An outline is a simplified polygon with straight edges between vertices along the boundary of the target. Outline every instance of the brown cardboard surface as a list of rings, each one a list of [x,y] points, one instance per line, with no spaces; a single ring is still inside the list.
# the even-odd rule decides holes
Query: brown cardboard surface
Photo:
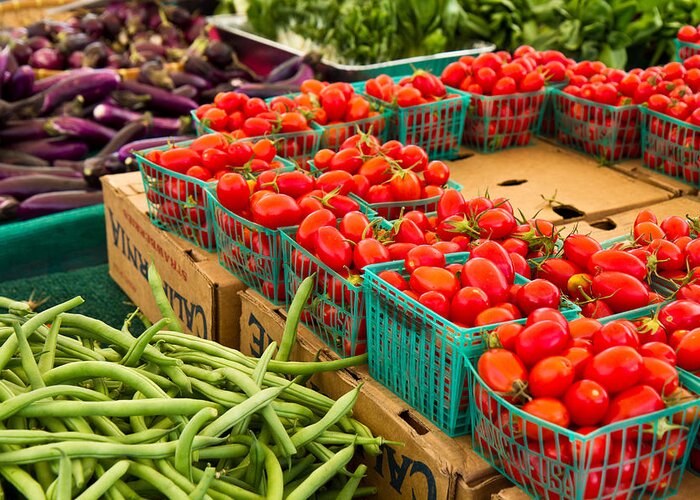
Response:
[[[172,234],[161,230],[150,223],[147,214],[147,203],[140,174],[136,172],[102,177],[104,195],[109,269],[110,275],[150,320],[158,319],[160,314],[151,293],[147,280],[147,265],[152,259],[163,280],[165,289],[175,312],[179,316],[186,331],[198,336],[216,340],[225,345],[236,348],[239,344],[240,312],[240,299],[237,293],[246,287],[243,283],[220,266],[216,254],[207,252]]]
[[[597,218],[610,214],[663,201],[678,196],[676,192],[649,184],[609,168],[599,166],[595,160],[573,151],[545,142],[539,142],[532,146],[507,150],[493,154],[477,154],[450,163],[452,178],[463,185],[463,194],[470,197],[484,194],[488,190],[490,197],[507,197],[513,206],[519,208],[528,218],[534,215],[560,224],[567,221]],[[560,203],[574,208],[579,212],[567,213],[556,203],[550,205],[542,198],[555,198]]]
[[[676,192],[680,195],[694,195],[698,193],[698,189],[673,178],[654,171],[650,169],[643,167],[641,159],[634,159],[625,161],[613,166],[612,168],[647,183],[672,191]]]
[[[688,471],[683,474],[683,478],[677,495],[670,497],[678,500],[694,500],[700,497],[700,477]],[[492,500],[527,500],[531,498],[524,491],[517,487],[509,487],[492,496]]]
[[[567,235],[576,227],[578,233],[588,234],[601,241],[630,233],[634,221],[640,209],[633,209],[584,222],[570,223],[559,227],[562,231],[563,236]],[[652,210],[659,220],[671,215],[686,216],[684,215],[700,216],[700,198],[696,196],[685,196],[643,207]]]
[[[361,394],[353,410],[354,416],[368,426],[375,435],[380,435],[390,440],[403,442],[405,446],[384,446],[382,455],[375,457],[366,456],[363,460],[368,466],[367,482],[379,488],[377,498],[390,499],[414,498],[418,500],[485,500],[505,486],[505,479],[472,451],[469,437],[453,439],[445,435],[401,400],[370,377],[365,367],[357,367],[311,377],[310,384],[324,394],[336,398],[363,383]],[[250,289],[240,293],[242,304],[241,329],[241,352],[258,356],[270,343],[281,339],[285,318],[284,311]],[[308,330],[300,327],[291,359],[311,362],[319,352],[319,360],[337,359],[336,355]]]

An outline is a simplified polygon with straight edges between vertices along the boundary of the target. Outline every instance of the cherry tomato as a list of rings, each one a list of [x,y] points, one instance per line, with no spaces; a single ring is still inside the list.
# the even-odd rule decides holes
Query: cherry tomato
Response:
[[[489,308],[491,304],[488,297],[484,291],[476,287],[467,286],[462,288],[456,293],[452,299],[449,317],[451,320],[467,326],[468,327],[472,326],[476,317],[483,311]]]
[[[652,387],[655,390],[662,396],[669,396],[679,387],[679,376],[674,366],[663,360],[653,357],[644,357],[643,362],[642,375],[639,383]]]
[[[343,170],[333,170],[324,173],[317,177],[316,182],[316,188],[321,190],[325,193],[330,193],[337,189],[339,194],[346,195],[351,192],[354,185],[353,177],[350,173]]]
[[[459,284],[456,277],[449,271],[443,268],[427,266],[423,266],[416,269],[411,274],[409,281],[411,289],[420,295],[428,291],[436,291],[442,293],[449,301],[456,294],[459,289]]]
[[[324,226],[335,227],[336,219],[333,213],[326,209],[321,209],[310,214],[303,219],[299,225],[295,238],[297,242],[311,253],[315,253],[315,240],[319,228]]]
[[[618,346],[629,346],[637,351],[640,345],[640,341],[635,328],[631,323],[624,321],[614,321],[605,325],[593,334],[592,339],[593,344],[592,349],[594,354],[599,353],[611,347]]]
[[[509,290],[509,284],[505,277],[498,267],[492,262],[486,259],[476,257],[470,259],[464,264],[460,278],[462,286],[473,286],[479,288],[484,291],[489,298],[491,304],[498,304],[506,301]]]
[[[510,394],[519,390],[528,379],[528,372],[521,360],[513,353],[504,349],[497,348],[486,351],[479,359],[477,365],[477,372],[487,386],[495,392],[503,394]]]
[[[418,268],[422,266],[444,267],[446,262],[444,254],[431,246],[427,245],[419,245],[409,250],[404,261],[405,268],[407,272],[412,273]]]
[[[495,264],[502,273],[508,283],[512,283],[514,279],[514,272],[513,263],[509,255],[502,245],[492,240],[486,240],[477,245],[472,248],[470,256],[472,258],[484,258]]]
[[[615,346],[595,355],[585,369],[585,377],[598,383],[605,388],[609,395],[621,392],[636,385],[642,376],[643,360],[642,356],[632,348],[627,346]]]
[[[439,186],[444,186],[449,179],[450,173],[449,167],[444,162],[437,160],[429,162],[424,172],[424,179],[427,184]]]
[[[516,340],[516,352],[526,366],[532,366],[540,360],[546,357],[559,355],[567,348],[570,341],[570,336],[566,330],[559,323],[549,320],[544,320],[526,327],[521,333]]]
[[[585,379],[577,382],[569,387],[563,399],[571,417],[572,422],[576,425],[581,426],[593,426],[599,424],[607,413],[609,405],[609,398],[607,392],[601,385],[594,381]]]
[[[343,236],[357,245],[362,239],[372,237],[373,235],[370,225],[370,222],[366,215],[358,211],[351,211],[344,215],[339,224],[338,228]]]
[[[447,317],[449,313],[450,307],[448,300],[442,293],[435,291],[428,291],[419,296],[418,302],[442,317]]]
[[[403,170],[393,175],[389,183],[389,188],[394,200],[399,201],[408,201],[420,199],[421,195],[421,184],[417,174],[409,170]]]
[[[575,378],[578,379],[582,377],[588,361],[592,358],[592,354],[589,349],[575,345],[577,344],[575,340],[570,347],[563,351],[561,355],[565,357],[571,361],[574,367],[575,373]]]
[[[527,315],[539,308],[549,308],[556,309],[560,301],[560,293],[558,288],[551,282],[541,279],[536,279],[523,285],[518,292],[516,298],[518,306],[523,313]]]
[[[316,254],[321,261],[336,272],[341,271],[351,265],[353,257],[353,250],[351,245],[335,227],[322,226],[318,229],[315,244]]]
[[[594,296],[604,299],[606,304],[612,309],[612,311],[617,313],[643,307],[649,304],[650,298],[649,291],[642,282],[630,275],[620,272],[603,272],[593,277],[591,289]]]
[[[639,348],[639,353],[645,358],[649,357],[659,359],[667,362],[672,366],[676,366],[676,355],[674,349],[665,343],[659,342],[650,342],[643,345]]]
[[[523,411],[548,422],[565,428],[569,426],[570,420],[569,412],[562,402],[557,399],[544,397],[545,398],[536,398],[526,403],[522,408]],[[555,438],[554,431],[544,428],[533,422],[527,421],[525,425],[525,433],[529,439],[537,440],[541,439],[545,441]]]
[[[447,189],[439,199],[437,205],[437,213],[438,221],[442,221],[448,217],[462,213],[465,211],[465,201],[460,191],[452,189]]]
[[[281,227],[294,226],[298,225],[301,220],[303,215],[301,209],[293,198],[287,195],[274,193],[262,198],[256,203],[251,205],[251,209],[254,222],[270,229],[276,229]]]
[[[219,180],[216,187],[217,198],[224,207],[235,213],[239,213],[244,210],[248,209],[250,196],[251,195],[250,188],[244,177],[236,173],[225,173]]]
[[[586,269],[591,256],[602,249],[601,244],[589,236],[580,234],[574,234],[567,237],[563,243],[563,250],[565,258],[575,264],[580,268]]]
[[[552,356],[543,359],[537,362],[530,371],[528,386],[531,394],[536,398],[543,397],[561,397],[569,388],[573,382],[575,373],[574,366],[570,360],[562,356]]]
[[[681,339],[676,349],[677,365],[679,367],[689,371],[695,371],[700,370],[700,329],[696,328],[691,331]]]
[[[401,274],[396,271],[389,270],[385,270],[378,273],[378,277],[384,280],[399,290],[403,291],[408,289],[408,284]]]

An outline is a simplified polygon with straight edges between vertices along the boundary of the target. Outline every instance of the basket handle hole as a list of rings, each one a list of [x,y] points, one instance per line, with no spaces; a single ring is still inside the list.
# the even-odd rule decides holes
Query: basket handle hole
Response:
[[[565,219],[570,219],[584,216],[585,212],[582,211],[571,205],[565,204],[553,206],[552,210],[558,215]]]
[[[608,218],[607,218],[589,223],[589,225],[597,229],[603,230],[607,231],[615,229],[617,225],[614,221]]]
[[[429,429],[421,422],[414,416],[410,410],[406,409],[399,413],[399,417],[403,420],[410,426],[420,435],[424,435],[428,433]]]
[[[525,179],[509,179],[496,184],[499,186],[516,186],[521,185],[527,182],[527,180]]]

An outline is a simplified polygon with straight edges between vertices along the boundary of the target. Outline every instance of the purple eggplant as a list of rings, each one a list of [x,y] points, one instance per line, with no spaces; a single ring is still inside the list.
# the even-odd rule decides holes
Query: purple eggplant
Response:
[[[79,138],[89,143],[95,143],[102,144],[110,141],[116,135],[115,131],[102,125],[86,119],[70,116],[59,116],[47,120],[44,127],[51,135],[64,135]]]
[[[65,64],[65,60],[62,54],[53,48],[41,48],[33,53],[29,60],[29,65],[35,68],[57,70],[63,69]]]
[[[174,72],[170,73],[170,77],[175,87],[186,85],[190,85],[194,87],[199,91],[210,89],[212,87],[211,83],[207,80],[199,76],[193,74],[182,72]]]
[[[31,119],[13,122],[8,122],[4,128],[0,129],[0,138],[3,142],[10,143],[46,138],[50,136],[49,132],[45,129],[46,119]]]
[[[184,69],[187,73],[193,74],[207,79],[213,83],[218,84],[223,82],[228,78],[225,72],[217,68],[201,57],[195,55],[187,57],[185,62]]]
[[[18,64],[22,65],[27,64],[31,55],[33,51],[27,44],[24,40],[15,40],[12,45],[11,49],[14,56]]]
[[[131,170],[128,166],[119,160],[117,153],[113,153],[109,155],[98,157],[89,158],[84,163],[82,171],[83,177],[89,186],[98,189],[101,187],[100,178],[105,175],[111,175],[120,173],[124,173]]]
[[[132,44],[132,49],[139,54],[143,54],[148,53],[156,56],[165,57],[166,53],[165,49],[162,44],[152,43],[154,42],[144,40]]]
[[[62,53],[68,55],[74,52],[83,51],[92,41],[88,35],[84,33],[76,33],[72,34],[67,34],[59,37],[59,42],[57,46]]]
[[[85,60],[85,54],[81,51],[75,51],[70,54],[67,61],[69,68],[74,69],[83,67]]]
[[[175,88],[175,85],[168,71],[164,67],[162,60],[153,60],[145,63],[141,66],[138,77],[139,82],[159,87],[164,89],[171,90]]]
[[[259,83],[246,83],[236,88],[236,92],[240,92],[252,97],[266,98],[291,93],[299,92],[300,84]]]
[[[28,153],[26,153],[11,149],[0,149],[0,163],[15,165],[38,166],[48,166],[50,163],[43,159]]]
[[[110,52],[107,46],[102,41],[96,41],[89,44],[83,51],[83,65],[92,68],[103,68],[108,64]]]
[[[17,200],[10,196],[0,196],[0,221],[5,221],[14,219],[16,217],[19,204]]]
[[[274,83],[288,79],[295,75],[299,68],[304,62],[304,56],[295,56],[286,60],[271,70],[269,74],[265,78],[265,82],[270,83]]]
[[[40,110],[42,114],[50,111],[63,102],[71,100],[80,95],[86,103],[98,100],[107,95],[119,85],[120,79],[118,75],[111,70],[96,70],[89,73],[81,73],[73,77],[62,80],[48,90],[44,96],[43,102]]]
[[[80,177],[82,173],[74,168],[53,166],[31,166],[15,165],[4,163],[0,163],[0,179],[38,174],[73,178]]]
[[[163,137],[139,140],[128,143],[121,147],[118,152],[118,157],[121,162],[126,162],[128,159],[133,158],[133,151],[139,151],[161,146],[168,144],[172,144],[193,139],[191,136],[171,136],[169,137]]]
[[[4,74],[8,66],[9,61],[11,54],[9,45],[3,48],[0,52],[0,97],[2,97],[4,84]]]
[[[216,67],[225,68],[229,66],[233,61],[234,54],[232,48],[224,42],[213,40],[207,46],[204,52],[204,55],[208,61]]]
[[[81,19],[80,24],[80,29],[85,33],[92,39],[98,39],[102,35],[103,27],[102,23],[97,15],[93,13],[88,13]]]
[[[139,95],[146,95],[150,97],[149,104],[149,108],[156,109],[175,115],[185,115],[189,114],[191,110],[197,108],[197,103],[191,99],[181,96],[175,96],[171,93],[160,88],[133,81],[122,81],[119,85],[119,89],[127,91]]]
[[[185,38],[187,42],[191,44],[193,42],[200,36],[202,35],[205,29],[207,23],[204,17],[199,16],[194,18],[192,22],[185,33]]]
[[[41,174],[34,174],[30,175],[12,177],[0,180],[0,195],[12,196],[18,200],[23,200],[37,194],[60,191],[70,191],[86,189],[87,185],[84,179]]]
[[[19,206],[17,210],[17,216],[24,220],[69,210],[102,203],[103,199],[102,192],[97,190],[93,191],[81,190],[77,191],[63,191],[38,194],[23,201]]]
[[[173,95],[182,96],[191,99],[195,99],[198,95],[198,90],[194,87],[190,85],[183,85],[172,90]]]
[[[33,87],[33,93],[39,93],[49,89],[59,82],[78,75],[90,73],[92,71],[87,68],[82,68],[63,72],[35,81]]]
[[[31,95],[34,82],[35,74],[32,68],[26,64],[18,68],[13,74],[5,89],[6,98],[10,101],[17,101],[28,97]]]
[[[124,125],[114,136],[97,154],[98,157],[102,157],[116,152],[124,145],[136,139],[144,136],[150,125],[150,120],[147,116],[145,120],[135,120]]]
[[[117,36],[121,29],[121,22],[116,14],[110,12],[104,11],[99,16],[102,23],[103,29],[103,35],[109,39],[113,39]]]
[[[13,145],[13,149],[20,151],[29,153],[49,161],[53,161],[59,159],[80,160],[86,157],[88,152],[88,146],[83,142],[58,138],[51,138],[49,139],[42,139],[31,141],[20,142]]]
[[[33,51],[37,51],[44,48],[51,48],[52,45],[50,40],[48,38],[41,36],[34,36],[26,40],[27,44]]]

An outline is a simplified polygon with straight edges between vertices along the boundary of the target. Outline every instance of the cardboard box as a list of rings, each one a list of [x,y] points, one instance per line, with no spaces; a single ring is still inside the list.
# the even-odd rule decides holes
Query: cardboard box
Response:
[[[580,234],[589,234],[597,240],[602,241],[626,234],[630,234],[634,220],[641,208],[629,210],[597,219],[575,223],[570,223],[559,227],[562,231],[562,237],[567,235],[575,228]],[[642,207],[649,209],[654,212],[659,220],[671,215],[678,215],[684,217],[688,215],[696,217],[700,216],[700,198],[693,196],[685,196],[680,198],[675,198],[664,202]]]
[[[147,281],[147,269],[150,261],[154,262],[163,280],[166,293],[185,330],[200,337],[216,340],[225,345],[236,348],[239,344],[240,310],[240,299],[237,292],[245,289],[245,285],[219,265],[217,255],[200,249],[186,241],[151,224],[147,214],[147,204],[140,173],[131,173],[102,177],[104,195],[107,245],[110,275],[150,320],[155,320],[161,317]]]
[[[336,399],[363,382],[362,392],[353,410],[354,416],[367,425],[375,435],[380,435],[389,440],[403,442],[404,446],[384,446],[382,455],[376,457],[363,457],[368,469],[367,483],[379,487],[377,498],[389,500],[407,498],[419,500],[485,500],[505,486],[508,481],[472,451],[469,437],[455,439],[449,438],[401,400],[370,377],[365,366],[316,375],[310,379],[310,384],[321,392]],[[241,352],[259,356],[272,341],[280,341],[285,321],[284,310],[274,305],[252,290],[241,292],[242,307],[241,326]],[[299,329],[291,360],[312,361],[318,353],[321,360],[339,359],[316,336],[303,327]]]
[[[692,186],[674,178],[654,171],[643,166],[641,158],[640,159],[628,160],[612,166],[612,168],[625,174],[652,185],[671,191],[678,193],[678,195],[696,195],[698,191],[697,187]]]
[[[476,154],[450,163],[452,178],[463,185],[464,196],[474,197],[488,192],[491,197],[507,197],[515,209],[520,209],[526,217],[536,216],[558,223],[602,217],[614,213],[663,201],[678,196],[678,192],[646,183],[607,167],[600,167],[596,160],[574,151],[545,142],[538,142],[533,146],[511,149],[492,154]]]

